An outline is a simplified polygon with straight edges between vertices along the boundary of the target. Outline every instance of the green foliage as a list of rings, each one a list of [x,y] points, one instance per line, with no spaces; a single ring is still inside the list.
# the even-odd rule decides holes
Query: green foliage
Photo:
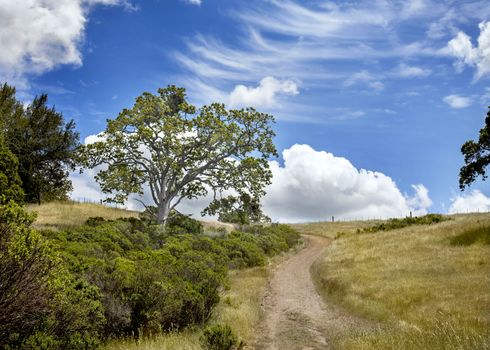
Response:
[[[460,234],[450,239],[450,244],[454,246],[468,246],[479,242],[483,244],[490,245],[490,226],[476,226],[478,227],[469,228]]]
[[[204,231],[202,223],[196,220],[191,218],[190,216],[181,214],[175,211],[173,211],[168,218],[165,224],[165,229],[166,233],[171,234],[183,234],[187,233],[192,234],[202,234]]]
[[[273,117],[250,108],[238,110],[227,110],[224,105],[216,103],[202,107],[196,114],[196,108],[188,103],[186,99],[185,89],[170,86],[158,90],[157,96],[147,92],[139,96],[131,109],[125,109],[113,120],[108,121],[107,127],[100,140],[81,149],[80,154],[86,167],[92,168],[101,164],[108,164],[107,169],[99,171],[96,178],[104,192],[112,196],[109,200],[120,203],[124,202],[131,193],[142,194],[144,185],[148,185],[153,201],[157,208],[157,222],[163,224],[171,212],[184,198],[191,199],[206,195],[211,188],[214,192],[233,189],[239,193],[248,192],[256,199],[264,195],[264,187],[270,183],[271,175],[267,159],[277,153],[272,141],[274,134],[271,128]]]
[[[270,218],[264,215],[262,211],[259,198],[255,197],[256,198],[251,197],[248,193],[242,193],[238,196],[230,196],[212,201],[210,205],[203,211],[203,214],[212,215],[218,214],[218,220],[222,222],[234,223],[243,225],[247,225],[253,223],[271,222]]]
[[[10,200],[21,203],[24,199],[24,193],[21,186],[21,181],[18,172],[18,161],[14,154],[7,148],[3,140],[3,138],[0,134],[0,204],[7,204]]]
[[[420,217],[407,217],[403,219],[391,219],[386,222],[381,223],[368,228],[358,229],[356,233],[371,233],[381,231],[386,231],[398,229],[413,225],[427,225],[434,224],[449,220],[450,219],[439,214],[428,214]],[[339,234],[338,237],[342,235],[342,233]]]
[[[15,88],[5,83],[0,88],[0,130],[4,131],[9,120],[15,120],[21,117],[24,112],[24,109],[22,103],[16,99],[16,92]]]
[[[256,227],[248,232],[236,232],[220,238],[212,238],[199,234],[203,228],[188,217],[174,214],[170,231],[145,220],[123,219],[108,221],[98,218],[90,218],[86,225],[65,231],[45,231],[44,235],[57,246],[71,273],[97,290],[99,294],[97,300],[102,304],[105,324],[99,323],[98,331],[104,337],[156,332],[180,329],[189,325],[202,323],[207,320],[213,307],[219,300],[219,292],[227,283],[227,269],[263,265],[267,256],[288,249],[296,243],[300,235],[283,224],[269,227]],[[180,233],[187,227],[191,233]]]
[[[5,345],[14,334],[27,334],[31,332],[40,319],[50,311],[48,305],[51,294],[47,285],[50,274],[56,263],[47,246],[43,243],[40,235],[29,227],[35,217],[23,211],[21,207],[11,201],[6,205],[0,206],[0,311],[0,345]]]
[[[233,332],[230,326],[226,325],[217,324],[206,328],[204,332],[201,340],[205,349],[212,350],[239,350],[244,348],[245,344],[242,340],[239,341],[237,336]]]
[[[5,85],[0,90],[0,117],[5,130],[4,135],[8,147],[17,158],[19,162],[19,174],[22,181],[22,186],[28,202],[39,202],[67,198],[67,194],[72,188],[67,172],[75,167],[75,150],[79,143],[73,120],[65,123],[62,114],[47,106],[47,95],[44,94],[35,98],[31,104],[24,110],[15,99],[15,89]]]
[[[463,190],[474,182],[478,176],[481,176],[484,181],[486,178],[486,168],[490,162],[490,106],[485,120],[485,124],[479,133],[479,138],[477,142],[472,140],[465,142],[462,146],[461,151],[464,157],[465,165],[460,169],[459,178],[459,185],[461,190]]]
[[[33,215],[26,212],[16,204],[12,202],[0,207],[0,310],[0,348],[14,349],[91,349],[97,346],[99,337],[98,330],[104,322],[98,289],[85,281],[76,278],[65,270],[60,259],[43,237],[30,227],[34,219]]]

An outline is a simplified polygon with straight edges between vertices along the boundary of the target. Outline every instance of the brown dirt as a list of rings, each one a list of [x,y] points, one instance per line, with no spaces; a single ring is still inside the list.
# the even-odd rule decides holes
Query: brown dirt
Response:
[[[310,276],[310,268],[314,261],[320,257],[332,240],[324,237],[305,235],[306,247],[297,254],[279,265],[274,271],[262,304],[264,315],[263,321],[258,327],[255,341],[249,348],[254,349],[282,350],[293,349],[329,349],[329,338],[334,330],[357,321],[352,317],[330,305],[327,305],[317,292]]]

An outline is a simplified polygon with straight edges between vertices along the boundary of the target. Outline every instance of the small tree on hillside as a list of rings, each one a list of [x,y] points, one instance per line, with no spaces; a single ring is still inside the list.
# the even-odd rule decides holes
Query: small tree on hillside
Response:
[[[486,169],[490,162],[490,106],[485,121],[485,126],[480,130],[478,142],[472,140],[465,142],[460,150],[464,156],[465,165],[460,169],[459,180],[460,189],[463,190],[474,182],[479,175],[485,180],[487,176],[486,173]]]
[[[106,130],[100,136],[100,141],[87,145],[82,152],[85,158],[85,165],[89,167],[105,165],[105,169],[98,172],[96,178],[104,192],[111,195],[109,200],[120,203],[125,202],[130,194],[143,194],[144,186],[148,187],[153,202],[157,209],[157,221],[161,224],[165,222],[170,213],[184,198],[191,199],[206,195],[210,190],[216,193],[223,190],[232,189],[239,193],[250,193],[253,198],[260,198],[264,193],[263,188],[270,182],[271,176],[267,160],[272,155],[276,155],[276,150],[272,140],[274,133],[271,128],[273,117],[250,108],[238,110],[228,110],[221,104],[216,103],[202,107],[196,114],[196,108],[186,101],[185,89],[170,86],[159,90],[157,95],[144,93],[136,99],[135,105],[130,109],[124,109],[115,120],[109,120]]]

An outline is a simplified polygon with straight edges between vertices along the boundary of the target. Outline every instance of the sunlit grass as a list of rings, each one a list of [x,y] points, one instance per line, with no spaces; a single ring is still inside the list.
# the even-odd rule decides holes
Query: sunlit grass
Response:
[[[382,326],[371,332],[358,333],[353,329],[338,335],[336,343],[339,349],[478,349],[489,348],[490,322],[490,247],[477,238],[471,245],[455,246],[450,243],[460,235],[480,236],[481,230],[471,231],[473,227],[490,227],[490,214],[453,216],[453,220],[434,225],[412,226],[397,230],[367,234],[348,234],[334,241],[323,258],[314,265],[312,273],[320,290],[329,301],[338,303],[351,312],[379,322]],[[325,235],[332,236],[332,229],[327,229]],[[321,231],[317,223],[314,230]]]
[[[33,227],[40,229],[61,229],[69,227],[82,225],[90,217],[102,217],[107,220],[111,220],[123,217],[136,217],[140,214],[138,212],[115,208],[103,205],[91,203],[82,203],[70,201],[63,202],[54,202],[44,203],[40,205],[32,204],[27,207],[29,211],[37,212],[37,218]]]
[[[200,336],[202,332],[197,329],[178,333],[179,332],[173,333],[156,335],[149,337],[142,337],[138,339],[119,339],[111,341],[104,345],[101,349],[108,350],[201,350]]]

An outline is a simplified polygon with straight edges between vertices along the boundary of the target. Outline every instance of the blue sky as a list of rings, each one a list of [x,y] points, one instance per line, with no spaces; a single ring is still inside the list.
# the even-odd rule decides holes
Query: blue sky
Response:
[[[0,78],[17,86],[21,98],[27,101],[35,94],[47,91],[51,103],[67,117],[75,119],[82,138],[104,130],[106,118],[115,118],[121,109],[131,106],[139,94],[172,84],[186,87],[191,101],[198,106],[214,101],[224,102],[231,107],[253,106],[276,116],[276,144],[279,151],[289,150],[289,169],[282,156],[277,163],[278,184],[270,193],[282,193],[268,199],[267,204],[276,218],[284,220],[301,220],[299,213],[315,212],[311,207],[279,209],[280,202],[297,204],[297,182],[313,183],[326,189],[320,196],[315,190],[301,199],[323,209],[307,218],[318,219],[330,214],[347,217],[402,215],[406,210],[445,212],[453,205],[453,210],[488,209],[490,188],[486,182],[478,182],[462,196],[458,188],[458,172],[463,160],[460,151],[462,142],[477,137],[490,101],[490,7],[486,1],[440,1],[424,0],[328,2],[322,1],[156,0],[27,0],[23,2],[5,0],[0,3]],[[74,192],[79,195],[94,187],[90,179],[77,179]],[[320,168],[310,171],[302,166],[312,160]],[[378,172],[392,180],[385,183],[378,179]],[[296,144],[309,144],[309,148],[292,148]],[[291,198],[281,198],[283,192],[291,193]],[[341,165],[344,157],[352,167]],[[366,178],[359,169],[370,171]],[[398,207],[392,214],[388,207]]]

